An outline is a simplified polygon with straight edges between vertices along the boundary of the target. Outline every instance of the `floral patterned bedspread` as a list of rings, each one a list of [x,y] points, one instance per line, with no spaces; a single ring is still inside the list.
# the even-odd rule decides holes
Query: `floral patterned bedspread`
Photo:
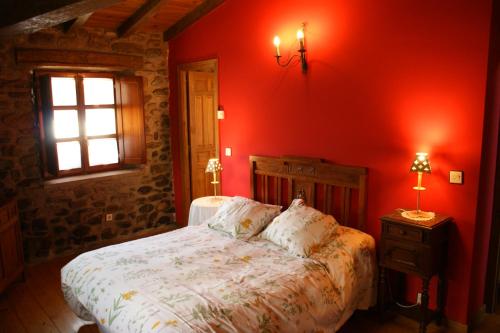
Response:
[[[331,243],[309,258],[295,257],[271,242],[255,237],[247,242],[234,239],[204,225],[180,229],[151,237],[103,248],[80,255],[62,268],[62,288],[67,301],[75,313],[83,319],[97,322],[102,332],[112,333],[170,332],[334,332],[347,320],[355,309],[368,307],[374,304],[376,280],[375,242],[371,236],[349,228],[339,227]]]

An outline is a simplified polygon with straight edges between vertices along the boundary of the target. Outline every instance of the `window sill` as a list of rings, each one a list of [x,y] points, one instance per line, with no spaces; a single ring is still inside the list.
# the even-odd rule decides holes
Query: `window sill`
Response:
[[[84,182],[95,180],[101,181],[105,179],[118,178],[122,177],[126,175],[137,175],[141,174],[144,169],[143,167],[138,167],[133,169],[117,170],[109,171],[83,175],[73,176],[48,180],[44,181],[44,186],[48,187],[66,184],[74,185],[75,183]]]

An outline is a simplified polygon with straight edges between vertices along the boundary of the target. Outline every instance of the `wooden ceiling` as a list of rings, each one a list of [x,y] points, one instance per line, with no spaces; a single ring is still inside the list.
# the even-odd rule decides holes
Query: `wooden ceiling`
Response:
[[[116,31],[119,36],[125,36],[134,32],[163,32],[165,41],[170,39],[223,2],[223,0],[43,0],[2,0],[3,3],[0,8],[0,36],[7,36],[22,33],[30,33],[53,26],[60,25],[67,31],[78,27],[101,28],[111,31]]]

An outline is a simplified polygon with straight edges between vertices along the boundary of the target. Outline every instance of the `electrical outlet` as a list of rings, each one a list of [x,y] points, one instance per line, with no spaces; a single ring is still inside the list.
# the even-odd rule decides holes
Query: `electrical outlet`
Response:
[[[232,149],[230,147],[226,147],[225,150],[225,156],[232,156]]]
[[[419,304],[420,306],[421,302],[421,298],[422,294],[420,293],[421,292],[417,293],[417,304]]]
[[[452,170],[449,174],[449,182],[452,184],[463,184],[463,171],[459,171]]]
[[[217,119],[221,120],[225,119],[225,115],[224,110],[218,110],[217,113]]]
[[[106,214],[105,218],[106,222],[109,222],[113,220],[113,214]]]

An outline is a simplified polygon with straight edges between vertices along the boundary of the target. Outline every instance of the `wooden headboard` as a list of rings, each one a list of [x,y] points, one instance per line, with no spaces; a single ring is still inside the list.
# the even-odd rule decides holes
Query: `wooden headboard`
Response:
[[[307,204],[327,214],[332,214],[340,224],[363,230],[366,216],[366,190],[367,168],[338,165],[326,162],[320,159],[295,157],[284,157],[278,158],[274,157],[250,156],[251,195],[252,199],[271,204],[281,205],[286,209],[294,198],[303,198]]]

